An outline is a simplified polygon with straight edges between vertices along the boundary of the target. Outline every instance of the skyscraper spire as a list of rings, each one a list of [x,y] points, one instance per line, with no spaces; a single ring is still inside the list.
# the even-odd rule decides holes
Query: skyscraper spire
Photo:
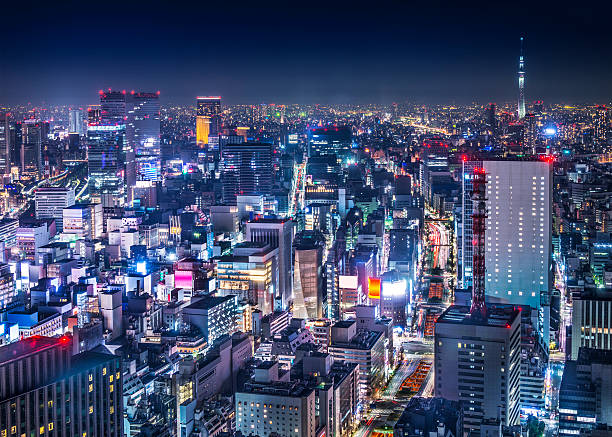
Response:
[[[519,91],[518,110],[518,115],[519,119],[523,119],[525,115],[524,85],[525,73],[524,58],[523,45],[524,37],[521,37],[520,40],[521,44],[520,49],[519,65],[518,80]]]

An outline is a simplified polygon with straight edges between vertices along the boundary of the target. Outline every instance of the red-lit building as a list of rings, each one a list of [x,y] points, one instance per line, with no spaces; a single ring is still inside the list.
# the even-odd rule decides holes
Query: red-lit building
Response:
[[[106,436],[121,437],[123,432],[121,360],[115,355],[87,352],[72,356],[72,339],[66,336],[58,338],[35,336],[0,348],[0,435],[73,436],[101,437]]]

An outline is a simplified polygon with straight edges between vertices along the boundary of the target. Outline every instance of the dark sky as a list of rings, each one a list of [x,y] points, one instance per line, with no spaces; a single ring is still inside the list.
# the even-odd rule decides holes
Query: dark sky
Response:
[[[9,0],[3,2],[0,51],[0,105],[39,102],[77,104],[95,103],[99,88],[160,90],[164,102],[189,103],[198,95],[221,95],[227,103],[343,103],[432,102],[507,101],[515,99],[519,35],[526,36],[526,100],[542,99],[553,102],[602,103],[612,101],[612,35],[610,2],[525,2],[492,0],[476,4],[463,1],[408,0],[395,2],[378,1],[339,3],[253,1],[245,4],[229,0],[118,2],[103,0],[24,2]]]

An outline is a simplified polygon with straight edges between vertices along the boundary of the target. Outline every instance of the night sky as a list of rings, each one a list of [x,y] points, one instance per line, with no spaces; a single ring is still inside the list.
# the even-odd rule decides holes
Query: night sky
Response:
[[[242,5],[235,1],[161,2],[63,1],[23,2],[7,0],[2,7],[0,81],[0,106],[26,102],[74,104],[95,103],[99,88],[160,90],[165,103],[192,103],[196,95],[221,95],[226,103],[384,103],[410,101],[426,103],[513,101],[516,95],[516,76],[520,34],[526,37],[526,99],[574,103],[609,103],[612,99],[612,35],[610,2],[541,2],[534,0],[525,3],[493,0],[481,3],[427,1],[326,3],[257,1]]]

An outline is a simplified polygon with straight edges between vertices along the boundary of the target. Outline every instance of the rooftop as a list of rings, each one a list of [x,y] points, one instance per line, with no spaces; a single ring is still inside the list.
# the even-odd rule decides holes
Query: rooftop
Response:
[[[34,336],[0,347],[0,366],[16,359],[22,359],[27,356],[33,354],[52,348],[63,345],[70,345],[70,338],[65,336],[57,338],[38,336]]]
[[[265,217],[261,218],[257,217],[252,220],[249,220],[247,223],[271,224],[280,224],[285,223],[289,221],[291,221],[291,219],[287,218],[277,218]]]
[[[220,297],[209,296],[205,296],[187,306],[185,309],[192,309],[196,310],[205,309],[210,309],[221,304],[234,299],[236,297],[233,295],[226,296]]]
[[[457,305],[452,305],[441,314],[436,323],[446,323],[468,325],[478,325],[496,327],[510,327],[515,319],[519,317],[520,309],[512,307],[496,307],[487,305],[488,315],[486,319],[482,320],[470,317],[470,307]]]

